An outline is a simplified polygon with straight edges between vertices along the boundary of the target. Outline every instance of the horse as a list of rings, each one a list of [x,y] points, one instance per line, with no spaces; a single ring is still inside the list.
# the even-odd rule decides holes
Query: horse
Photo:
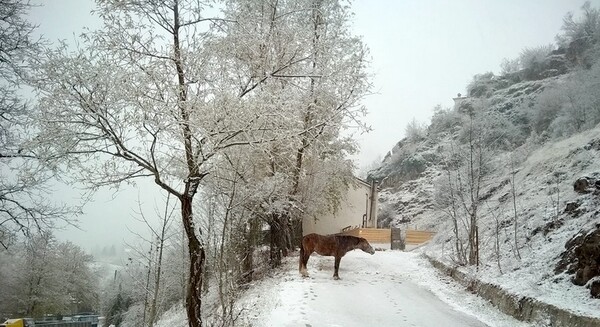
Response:
[[[304,277],[308,277],[307,264],[310,255],[314,252],[324,256],[334,256],[335,258],[333,279],[338,280],[339,278],[338,271],[341,258],[349,251],[356,249],[360,249],[365,252],[372,255],[376,252],[365,238],[339,234],[323,235],[312,233],[303,237],[301,242],[300,249],[299,268],[300,274]]]

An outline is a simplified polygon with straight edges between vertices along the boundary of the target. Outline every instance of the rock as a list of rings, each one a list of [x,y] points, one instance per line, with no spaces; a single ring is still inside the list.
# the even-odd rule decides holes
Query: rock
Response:
[[[593,298],[600,298],[600,279],[597,279],[589,283],[590,293]]]
[[[567,202],[565,209],[565,213],[572,213],[576,214],[580,205],[581,204],[575,201],[570,201],[572,202]]]
[[[564,222],[562,218],[557,220],[553,220],[547,223],[543,226],[539,226],[532,230],[531,233],[532,236],[537,234],[543,231],[543,235],[546,236],[551,232],[563,226]]]
[[[587,178],[583,177],[576,180],[573,185],[574,191],[580,193],[587,193],[588,191],[587,189],[589,185],[589,182]]]
[[[544,61],[544,65],[547,67],[545,72],[541,75],[550,77],[551,76],[555,76],[560,75],[566,73],[568,69],[567,64],[567,60],[563,54],[554,54],[547,57]],[[549,73],[551,71],[554,73]]]
[[[586,233],[579,233],[576,235],[565,244],[566,251],[561,254],[561,259],[555,270],[556,274],[566,270],[569,273],[575,273],[571,280],[573,284],[583,286],[589,283],[594,285],[588,285],[593,296],[597,296],[600,289],[600,270],[599,266],[600,262],[600,224],[597,224],[596,227]]]
[[[589,143],[584,146],[584,149],[589,151],[590,150],[596,150],[596,151],[600,150],[600,139],[594,139],[589,142]]]
[[[586,265],[581,268],[578,269],[572,281],[574,285],[582,286],[586,285],[589,280],[598,275],[598,269],[596,268],[592,265]]]

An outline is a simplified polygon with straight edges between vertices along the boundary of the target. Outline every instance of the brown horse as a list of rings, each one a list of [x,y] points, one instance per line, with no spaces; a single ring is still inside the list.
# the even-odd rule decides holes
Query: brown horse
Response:
[[[365,238],[339,234],[325,235],[326,236],[313,233],[303,236],[300,248],[299,269],[300,272],[303,277],[308,277],[307,264],[310,255],[314,252],[324,256],[334,256],[335,258],[333,279],[339,279],[338,272],[341,258],[349,251],[356,249],[360,249],[367,253],[374,254],[374,250]]]

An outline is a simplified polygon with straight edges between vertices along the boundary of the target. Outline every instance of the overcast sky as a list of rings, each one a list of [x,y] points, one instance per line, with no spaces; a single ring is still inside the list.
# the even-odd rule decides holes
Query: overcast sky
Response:
[[[379,155],[384,155],[402,138],[406,124],[414,118],[420,122],[428,123],[435,105],[440,104],[444,107],[451,107],[456,93],[466,94],[466,86],[474,75],[491,71],[498,74],[502,58],[516,58],[523,48],[553,43],[555,36],[559,33],[563,18],[568,11],[578,13],[584,0],[408,0],[395,1],[361,0],[352,4],[355,14],[355,32],[360,35],[371,50],[375,89],[377,93],[366,98],[364,102],[370,112],[368,119],[374,130],[361,138],[362,151],[359,157],[361,166],[368,164]],[[599,7],[600,0],[592,1],[593,7]]]
[[[356,158],[358,166],[364,166],[383,156],[403,137],[405,126],[413,119],[427,124],[436,104],[449,107],[457,93],[465,93],[466,86],[475,74],[491,71],[497,73],[503,58],[516,58],[523,48],[553,43],[560,29],[564,15],[569,11],[577,13],[584,1],[580,0],[395,0],[361,0],[351,3],[355,15],[353,25],[354,33],[362,36],[372,55],[371,71],[373,75],[374,93],[363,100],[369,111],[367,122],[373,127],[373,132],[359,137],[362,151]],[[69,238],[81,244],[88,240],[86,247],[103,242],[117,242],[130,236],[124,226],[138,226],[131,221],[131,205],[139,196],[152,207],[153,197],[135,188],[126,188],[112,201],[114,193],[103,192],[95,202],[86,207],[86,214],[80,218],[84,232],[68,229]],[[85,28],[98,26],[99,19],[89,14],[95,3],[91,0],[36,0],[44,5],[32,11],[31,20],[39,26],[39,32],[52,42],[62,38],[72,42]],[[593,7],[600,7],[600,0],[593,0]],[[94,235],[92,242],[90,232]]]

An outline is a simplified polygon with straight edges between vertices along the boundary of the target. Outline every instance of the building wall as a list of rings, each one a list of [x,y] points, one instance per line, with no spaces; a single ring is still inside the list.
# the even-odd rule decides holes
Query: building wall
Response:
[[[303,236],[311,233],[326,234],[332,234],[341,232],[344,228],[349,227],[353,228],[357,227],[376,227],[377,207],[377,193],[375,184],[375,192],[372,192],[370,185],[357,178],[355,185],[351,185],[345,198],[342,202],[336,213],[331,212],[316,218],[305,218],[303,222]],[[362,226],[363,217],[366,213],[367,225]],[[373,209],[370,203],[374,203]]]

